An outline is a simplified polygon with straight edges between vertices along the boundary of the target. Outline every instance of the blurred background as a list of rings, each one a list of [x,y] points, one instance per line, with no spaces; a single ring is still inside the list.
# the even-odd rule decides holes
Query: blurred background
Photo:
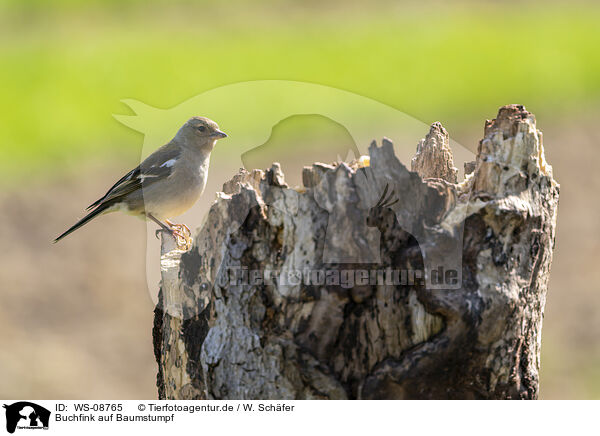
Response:
[[[116,214],[102,217],[59,244],[50,243],[120,176],[139,163],[145,137],[115,120],[112,114],[134,114],[121,100],[135,99],[158,108],[170,108],[204,91],[242,81],[277,79],[303,81],[339,88],[385,103],[427,124],[441,120],[453,139],[474,153],[486,119],[495,117],[499,106],[518,102],[537,115],[538,127],[543,131],[546,156],[561,187],[556,245],[543,328],[541,368],[541,399],[600,399],[600,206],[597,201],[600,184],[600,133],[597,127],[600,114],[600,6],[597,2],[495,1],[426,2],[314,0],[302,2],[233,0],[226,3],[155,0],[69,0],[41,1],[0,0],[0,133],[0,331],[0,398],[140,399],[157,397],[151,337],[153,306],[146,281],[146,226],[142,221]],[[333,123],[311,116],[287,120],[273,130],[272,138],[293,152],[304,144],[347,144],[347,131]],[[252,155],[245,161],[260,166],[272,151],[265,143],[263,157]],[[236,115],[250,121],[261,118],[259,100],[254,111]],[[295,169],[283,167],[293,181]]]

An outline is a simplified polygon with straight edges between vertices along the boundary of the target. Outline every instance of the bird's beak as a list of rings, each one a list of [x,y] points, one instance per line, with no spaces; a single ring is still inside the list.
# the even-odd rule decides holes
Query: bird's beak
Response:
[[[229,136],[225,133],[219,130],[216,130],[211,136],[215,137],[219,139],[228,137]]]

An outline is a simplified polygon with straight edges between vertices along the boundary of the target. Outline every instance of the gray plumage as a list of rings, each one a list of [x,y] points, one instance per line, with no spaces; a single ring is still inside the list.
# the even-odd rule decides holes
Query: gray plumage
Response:
[[[144,160],[140,165],[126,174],[109,189],[105,195],[86,208],[91,212],[53,241],[59,241],[97,216],[114,211],[123,211],[130,214],[152,219],[164,229],[172,230],[170,226],[165,225],[162,221],[169,223],[167,219],[181,214],[190,208],[198,199],[206,186],[210,157],[217,140],[227,136],[214,121],[203,117],[191,117],[180,129],[172,140],[158,149]]]

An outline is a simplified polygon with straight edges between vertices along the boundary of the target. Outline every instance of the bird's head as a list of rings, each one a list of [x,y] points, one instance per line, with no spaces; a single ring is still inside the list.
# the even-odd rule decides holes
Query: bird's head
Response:
[[[214,147],[217,140],[228,137],[225,133],[220,130],[216,122],[204,117],[192,117],[182,126],[176,136],[184,140],[187,144],[201,147],[210,146],[210,148]]]

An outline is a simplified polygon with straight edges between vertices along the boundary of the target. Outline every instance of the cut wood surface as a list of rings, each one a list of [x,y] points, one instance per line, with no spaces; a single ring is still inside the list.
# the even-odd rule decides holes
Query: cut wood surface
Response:
[[[162,279],[153,332],[160,399],[444,399],[448,398],[531,399],[538,397],[542,321],[554,242],[559,188],[544,157],[541,132],[536,129],[535,117],[518,104],[501,107],[495,120],[488,121],[474,162],[464,163],[466,178],[459,184],[446,130],[437,122],[418,145],[410,172],[395,156],[392,142],[386,139],[370,145],[368,160],[332,164],[316,163],[303,170],[303,188],[289,188],[278,163],[267,170],[241,171],[224,185],[188,252],[177,251],[170,237],[163,237],[161,264]]]

